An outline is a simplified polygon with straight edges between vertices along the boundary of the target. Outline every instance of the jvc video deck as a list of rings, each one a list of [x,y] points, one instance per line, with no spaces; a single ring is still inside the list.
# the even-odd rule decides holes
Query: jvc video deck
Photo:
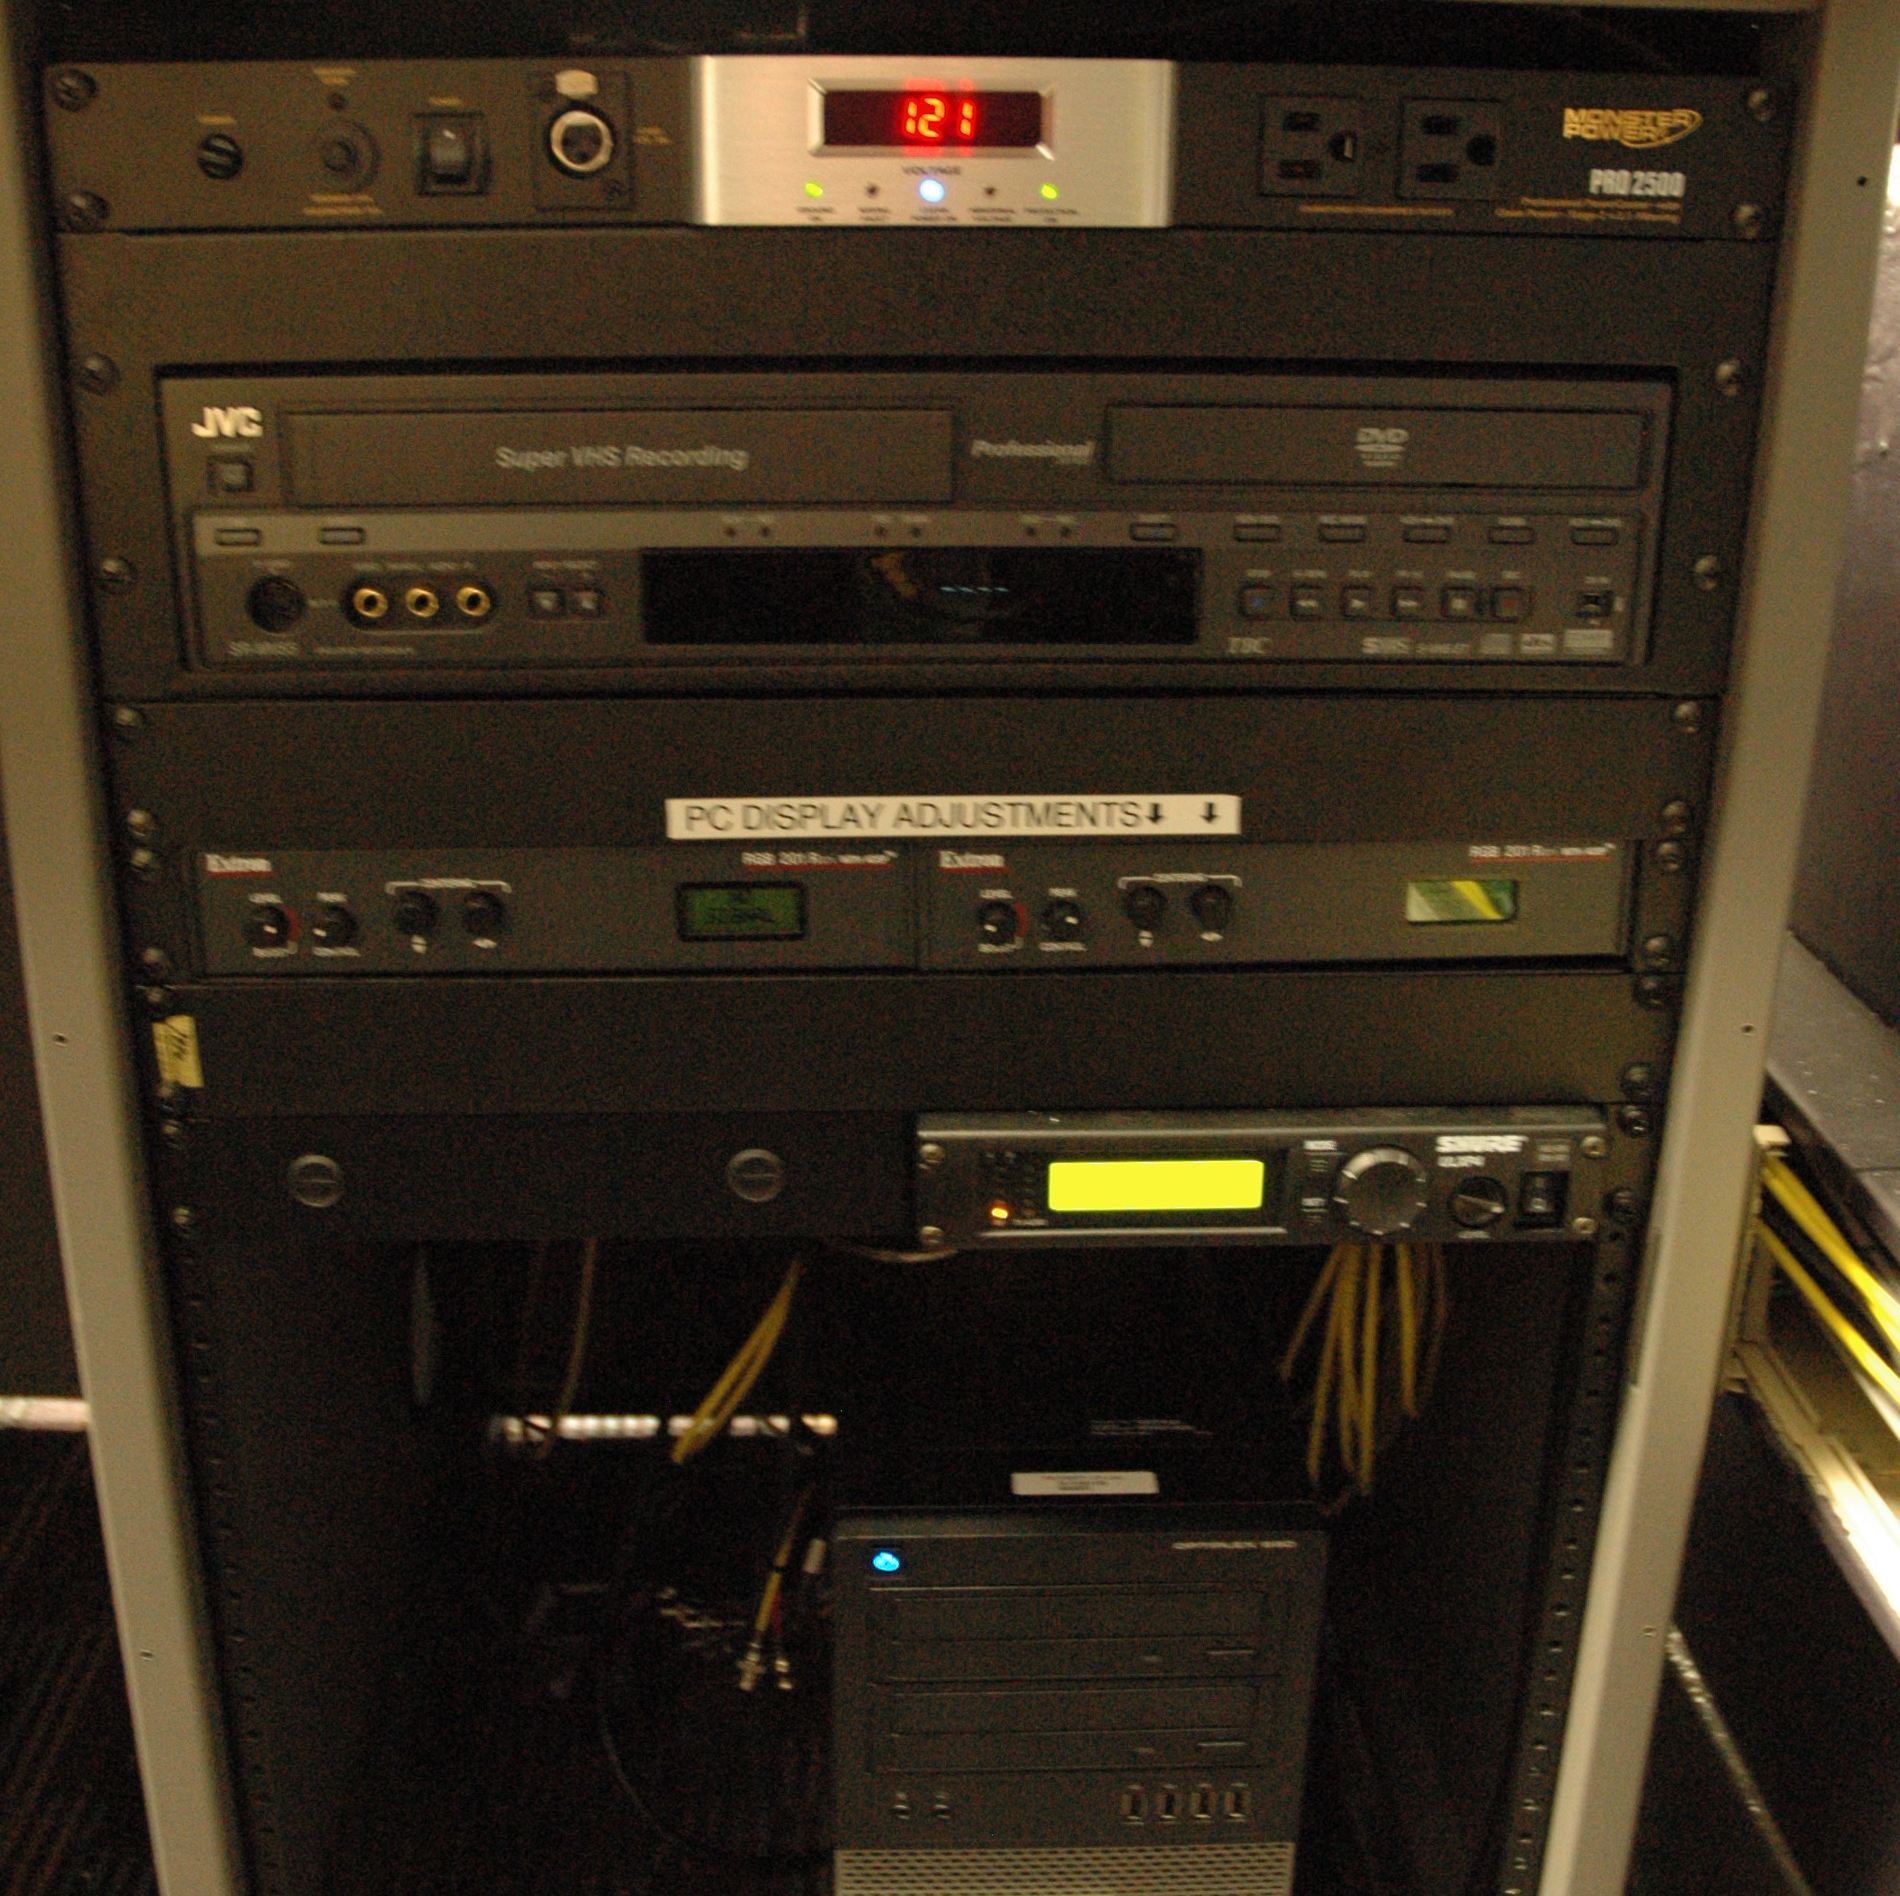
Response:
[[[900,658],[959,662],[1408,661],[1622,665],[1644,658],[1670,414],[1666,387],[1644,382],[1073,373],[176,379],[163,386],[178,557],[194,580],[199,659],[209,665],[704,667],[802,660],[855,669]]]

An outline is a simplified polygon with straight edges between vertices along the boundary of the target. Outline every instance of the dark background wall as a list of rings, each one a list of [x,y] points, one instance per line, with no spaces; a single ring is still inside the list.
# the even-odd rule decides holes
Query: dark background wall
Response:
[[[78,1380],[66,1310],[24,1002],[18,940],[4,830],[0,828],[0,1395],[78,1395]]]

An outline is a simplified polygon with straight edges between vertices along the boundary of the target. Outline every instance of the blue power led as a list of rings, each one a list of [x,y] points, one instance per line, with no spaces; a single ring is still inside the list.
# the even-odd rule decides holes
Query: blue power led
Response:
[[[946,187],[939,179],[927,177],[920,181],[917,188],[920,196],[927,202],[933,204],[942,202],[946,194]]]
[[[899,1572],[903,1564],[901,1556],[895,1551],[890,1549],[880,1549],[872,1554],[870,1564],[875,1571],[886,1574]]]

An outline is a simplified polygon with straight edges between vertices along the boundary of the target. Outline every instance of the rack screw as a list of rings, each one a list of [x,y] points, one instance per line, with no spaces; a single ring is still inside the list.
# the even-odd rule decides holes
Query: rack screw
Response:
[[[173,1229],[182,1236],[192,1234],[197,1226],[194,1211],[188,1206],[181,1205],[173,1208],[169,1216],[169,1221]]]
[[[927,1142],[919,1147],[917,1157],[919,1168],[925,1170],[933,1170],[941,1166],[946,1156],[945,1148],[941,1144],[934,1142]]]
[[[1601,1134],[1591,1133],[1585,1135],[1580,1142],[1580,1149],[1587,1158],[1600,1159],[1606,1156],[1608,1151],[1608,1142]]]
[[[1572,1219],[1570,1227],[1571,1234],[1578,1238],[1590,1238],[1596,1235],[1599,1227],[1596,1219],[1586,1215],[1580,1215]]]
[[[110,556],[100,562],[98,569],[98,581],[102,590],[111,594],[123,594],[131,590],[136,582],[136,569],[129,560],[118,556]]]
[[[1671,839],[1659,842],[1654,851],[1654,859],[1660,873],[1672,875],[1681,873],[1687,862],[1687,852],[1682,842]]]
[[[1717,388],[1725,397],[1736,398],[1746,385],[1746,372],[1740,360],[1731,358],[1719,363],[1715,371],[1715,380]]]
[[[1685,700],[1678,703],[1672,710],[1672,721],[1677,729],[1687,734],[1697,734],[1702,726],[1702,708],[1698,702]]]
[[[1653,968],[1667,969],[1676,958],[1676,945],[1672,937],[1665,934],[1655,934],[1644,939],[1639,947],[1642,960]]]
[[[96,95],[97,87],[90,75],[76,68],[65,68],[54,75],[50,85],[54,102],[65,111],[74,112],[82,111]]]
[[[141,964],[152,973],[161,975],[169,971],[171,964],[169,956],[161,946],[152,945],[143,949],[140,954]]]
[[[157,873],[159,860],[155,852],[148,848],[141,847],[129,852],[128,865],[133,874],[143,879],[149,879]]]
[[[1679,837],[1687,834],[1693,825],[1693,809],[1689,803],[1679,798],[1665,804],[1659,814],[1659,825],[1664,836]]]
[[[147,841],[155,835],[158,826],[156,818],[150,812],[140,808],[135,808],[125,813],[124,826],[129,836],[140,841]]]
[[[1635,1101],[1646,1101],[1653,1098],[1656,1088],[1656,1075],[1654,1069],[1646,1063],[1634,1063],[1625,1068],[1621,1076],[1621,1086],[1626,1098]]]
[[[145,729],[145,718],[137,708],[129,705],[114,706],[111,715],[111,724],[115,734],[126,741],[135,740]]]
[[[1617,1121],[1622,1130],[1633,1137],[1644,1137],[1651,1131],[1653,1123],[1651,1116],[1646,1109],[1638,1105],[1624,1105],[1617,1110]]]
[[[947,1240],[943,1229],[934,1225],[926,1225],[920,1228],[917,1235],[920,1247],[926,1249],[935,1249],[943,1246]]]
[[[1745,99],[1745,106],[1751,116],[1760,122],[1767,123],[1775,117],[1777,108],[1776,96],[1770,88],[1758,86],[1749,91]]]
[[[1754,240],[1762,234],[1766,224],[1765,214],[1760,206],[1747,202],[1736,205],[1732,217],[1732,223],[1737,234],[1746,240]]]
[[[1692,570],[1695,582],[1699,589],[1712,592],[1719,588],[1723,575],[1722,562],[1715,555],[1703,555],[1695,561]]]
[[[80,190],[69,193],[63,201],[64,221],[69,230],[82,233],[92,232],[101,228],[109,220],[110,210],[108,202],[97,193]]]
[[[1625,1225],[1634,1223],[1638,1214],[1638,1202],[1635,1192],[1627,1187],[1618,1187],[1606,1196],[1604,1207],[1607,1214],[1616,1224]]]
[[[112,359],[102,354],[92,353],[82,358],[77,367],[76,378],[81,388],[91,393],[102,395],[111,391],[117,384],[119,377],[118,367]]]

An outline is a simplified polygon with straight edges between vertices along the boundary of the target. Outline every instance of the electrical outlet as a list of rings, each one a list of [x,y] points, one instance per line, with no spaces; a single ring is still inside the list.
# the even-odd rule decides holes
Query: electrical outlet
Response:
[[[1260,180],[1261,193],[1274,196],[1349,197],[1359,194],[1364,167],[1363,104],[1357,99],[1331,97],[1275,97],[1264,100]]]
[[[1483,200],[1496,197],[1502,148],[1503,109],[1495,102],[1415,100],[1405,102],[1401,129],[1399,195],[1406,198]]]

